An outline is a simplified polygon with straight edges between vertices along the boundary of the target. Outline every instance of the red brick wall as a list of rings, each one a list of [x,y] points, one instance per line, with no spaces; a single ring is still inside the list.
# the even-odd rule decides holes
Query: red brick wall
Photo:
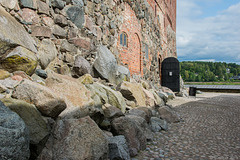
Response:
[[[120,29],[118,40],[118,48],[120,52],[120,59],[123,64],[128,66],[130,71],[131,75],[133,74],[142,75],[143,73],[142,69],[143,69],[142,57],[141,48],[141,26],[137,18],[136,17],[135,13],[127,3],[125,3],[125,10],[121,13],[123,18],[123,23]],[[127,33],[128,41],[127,47],[121,46],[120,43],[120,35],[123,32]]]
[[[131,74],[137,74],[142,76],[146,74],[146,69],[149,73],[152,72],[150,69],[152,65],[157,65],[152,63],[153,57],[157,56],[159,58],[161,55],[161,61],[168,57],[175,56],[176,58],[176,41],[173,34],[173,37],[171,32],[176,32],[176,0],[147,0],[150,7],[148,10],[149,13],[152,18],[152,22],[157,26],[160,31],[160,37],[161,42],[157,44],[153,44],[157,41],[152,41],[150,34],[152,32],[152,28],[148,29],[145,24],[148,23],[147,26],[150,24],[142,19],[140,20],[137,18],[133,9],[127,2],[124,2],[125,9],[120,13],[123,18],[123,23],[119,30],[120,30],[118,40],[117,47],[119,51],[119,58],[122,64],[127,65],[129,69]],[[128,46],[124,47],[120,45],[120,33],[125,32],[128,36]],[[149,49],[149,55],[148,60],[145,56],[145,44],[147,44]],[[156,48],[156,45],[160,45],[161,47]],[[173,38],[168,39],[172,36]],[[161,71],[158,72],[161,73]]]

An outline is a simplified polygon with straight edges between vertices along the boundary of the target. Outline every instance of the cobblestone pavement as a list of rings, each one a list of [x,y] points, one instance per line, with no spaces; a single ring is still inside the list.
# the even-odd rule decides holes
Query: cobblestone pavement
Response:
[[[183,119],[183,122],[171,124],[169,130],[156,133],[153,141],[148,143],[146,150],[141,152],[138,156],[132,159],[145,160],[159,160],[163,159],[170,160],[179,160],[177,159],[186,160],[206,160],[210,159],[217,160],[240,160],[240,96],[230,96],[224,95],[216,97],[187,103],[175,108]]]

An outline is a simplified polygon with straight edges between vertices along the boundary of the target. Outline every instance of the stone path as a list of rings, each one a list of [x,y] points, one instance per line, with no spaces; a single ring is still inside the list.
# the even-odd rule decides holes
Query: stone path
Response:
[[[187,103],[175,108],[182,117],[184,121],[176,124],[171,124],[169,130],[165,132],[163,131],[155,134],[153,142],[149,142],[146,150],[141,152],[138,156],[132,159],[145,160],[159,160],[163,159],[170,160],[179,160],[177,159],[186,160],[205,160],[209,159],[218,160],[240,160],[240,94],[236,96],[223,95],[216,97]]]

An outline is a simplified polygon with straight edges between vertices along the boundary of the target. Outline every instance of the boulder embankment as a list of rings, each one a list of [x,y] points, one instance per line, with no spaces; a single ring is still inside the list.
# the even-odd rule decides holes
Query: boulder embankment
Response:
[[[106,6],[95,1],[70,0],[66,1],[60,0],[32,0],[0,0],[0,6],[0,127],[0,160],[10,159],[29,160],[54,160],[69,159],[73,160],[86,159],[128,159],[137,155],[139,151],[144,150],[147,142],[152,140],[152,133],[168,129],[167,124],[177,122],[181,119],[165,102],[175,97],[174,93],[168,89],[138,76],[131,75],[128,67],[120,63],[113,52],[113,48],[101,41],[111,41],[104,36],[103,32],[109,33],[109,25],[105,26],[106,32],[87,17],[96,12],[105,12]],[[95,19],[96,23],[109,24],[110,19],[108,14],[104,14],[105,19]],[[112,5],[113,1],[107,1],[106,5]]]

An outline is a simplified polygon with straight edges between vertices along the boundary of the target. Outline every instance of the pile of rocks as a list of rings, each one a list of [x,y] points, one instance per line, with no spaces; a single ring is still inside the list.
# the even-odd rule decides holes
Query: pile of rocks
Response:
[[[18,71],[11,73],[1,70],[8,78],[5,77],[0,79],[1,103],[1,121],[6,123],[0,123],[2,127],[0,141],[2,147],[0,155],[2,159],[10,159],[14,156],[18,156],[18,159],[25,159],[30,156],[30,159],[112,159],[117,157],[123,159],[130,159],[130,156],[136,156],[139,151],[145,149],[147,141],[152,141],[152,132],[156,132],[169,129],[167,123],[176,122],[180,120],[178,115],[173,112],[171,108],[165,105],[164,99],[166,100],[171,97],[163,92],[148,88],[144,88],[141,83],[123,81],[122,83],[117,86],[92,77],[88,73],[78,78],[73,78],[65,75],[61,75],[53,72],[42,74],[48,77],[40,82],[32,78],[38,75],[30,77],[24,71]],[[9,136],[9,131],[13,132],[13,136]],[[44,70],[34,72],[44,73]],[[15,148],[17,143],[20,148]],[[15,118],[10,118],[13,114]],[[165,96],[163,99],[159,96]],[[5,143],[6,139],[9,143]],[[16,134],[20,136],[15,137]]]
[[[72,0],[65,1],[61,0],[32,0],[0,0],[0,15],[0,123],[0,159],[37,159],[41,160],[56,159],[130,159],[130,156],[134,156],[141,150],[145,149],[147,141],[152,139],[152,131],[157,132],[163,129],[167,130],[167,123],[179,121],[178,115],[165,105],[167,100],[174,97],[173,93],[165,88],[158,88],[148,82],[141,80],[137,82],[130,77],[129,69],[117,64],[117,60],[111,50],[110,44],[104,45],[106,36],[100,26],[94,24],[86,14],[91,16],[96,10],[101,13],[99,18],[93,19],[98,23],[104,24],[110,21],[106,17],[111,17],[112,10],[105,13],[107,7],[96,0],[92,1]],[[101,21],[101,14],[104,14],[104,20]],[[113,1],[108,1],[110,6]],[[109,32],[107,38],[111,37]]]

